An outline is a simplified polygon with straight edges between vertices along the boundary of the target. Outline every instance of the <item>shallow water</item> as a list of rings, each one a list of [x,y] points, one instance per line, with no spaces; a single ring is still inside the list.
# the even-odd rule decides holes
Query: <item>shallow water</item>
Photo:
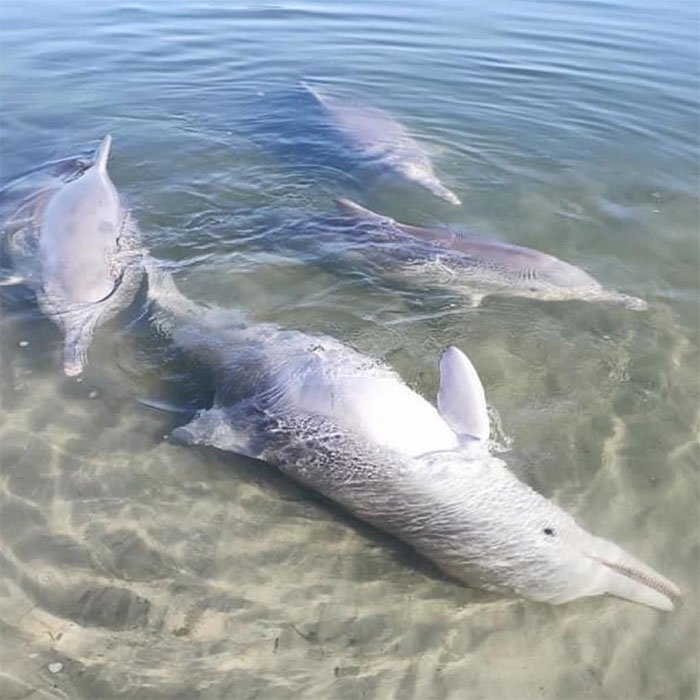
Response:
[[[216,452],[172,446],[163,437],[212,397],[206,373],[188,365],[151,331],[136,305],[99,332],[82,382],[61,376],[59,334],[21,288],[3,287],[0,358],[1,697],[139,697],[690,698],[698,695],[700,543],[698,457],[698,8],[694,2],[496,0],[487,4],[404,2],[157,3],[75,3],[26,1],[0,4],[2,182],[53,159],[87,153],[108,130],[116,139],[109,171],[142,225],[144,240],[154,255],[172,262],[180,288],[196,300],[244,309],[255,318],[303,330],[329,333],[391,363],[424,396],[436,395],[436,359],[445,343],[457,344],[472,357],[512,448],[503,456],[522,478],[573,513],[588,528],[625,546],[681,586],[685,595],[670,615],[607,597],[557,607],[500,598],[453,585],[404,547],[259,464]],[[593,304],[497,298],[471,309],[457,293],[385,275],[367,240],[350,236],[333,210],[335,196],[347,196],[408,222],[454,224],[541,249],[581,266],[605,285],[648,300],[646,313]],[[411,186],[400,186],[349,166],[299,80],[320,82],[396,114],[431,152],[437,174],[465,203],[456,209]]]

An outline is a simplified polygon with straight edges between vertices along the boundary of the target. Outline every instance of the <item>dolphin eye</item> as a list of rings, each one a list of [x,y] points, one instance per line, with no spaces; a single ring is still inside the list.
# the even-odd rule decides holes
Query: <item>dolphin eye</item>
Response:
[[[555,534],[555,532],[552,528],[548,527],[547,527],[543,529],[544,534],[545,534],[549,536],[554,536]]]

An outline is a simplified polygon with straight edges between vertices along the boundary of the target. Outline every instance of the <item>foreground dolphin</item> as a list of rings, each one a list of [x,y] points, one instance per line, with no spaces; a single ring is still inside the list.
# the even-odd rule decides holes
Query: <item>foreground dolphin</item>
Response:
[[[592,302],[606,302],[641,311],[649,307],[642,299],[605,289],[592,277],[576,266],[539,251],[475,235],[442,228],[431,228],[400,223],[389,217],[378,214],[348,199],[337,199],[336,203],[341,212],[354,219],[369,224],[373,229],[391,238],[398,238],[421,243],[410,263],[410,271],[416,276],[466,292],[475,307],[488,295],[515,296],[549,300],[566,300],[577,299]]]
[[[434,173],[432,164],[424,149],[416,142],[403,125],[386,112],[376,108],[355,106],[334,97],[317,87],[302,83],[303,87],[313,96],[330,117],[333,123],[357,153],[374,165],[387,170],[407,180],[423,187],[438,197],[454,205],[460,205],[460,200],[453,192],[443,185]]]
[[[393,370],[327,336],[313,336],[264,324],[249,324],[241,315],[219,310],[204,311],[181,296],[168,276],[153,270],[148,282],[156,324],[187,352],[213,369],[217,388],[216,404],[173,433],[180,442],[209,446],[269,462],[295,480],[333,500],[358,517],[408,543],[455,579],[476,587],[553,603],[607,593],[663,610],[671,610],[679,588],[611,542],[586,533],[568,514],[518,480],[488,449],[489,423],[483,389],[473,365],[461,351],[449,347],[441,357],[437,408],[409,388]]]
[[[36,186],[3,220],[3,239],[17,274],[16,280],[25,282],[34,289],[41,310],[58,325],[64,336],[63,367],[67,375],[74,376],[82,371],[94,329],[132,301],[142,277],[141,254],[137,227],[106,172],[112,137],[106,136],[101,143],[91,166],[80,165],[79,161],[44,176],[35,182]],[[20,188],[8,188],[8,193],[16,193]]]

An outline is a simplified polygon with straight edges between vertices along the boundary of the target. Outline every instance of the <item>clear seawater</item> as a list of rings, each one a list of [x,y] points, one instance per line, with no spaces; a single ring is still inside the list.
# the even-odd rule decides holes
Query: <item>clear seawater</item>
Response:
[[[674,612],[664,614],[609,597],[553,606],[492,596],[452,584],[401,545],[259,464],[219,452],[171,445],[163,436],[212,398],[203,374],[177,358],[139,316],[138,303],[98,332],[82,382],[61,375],[59,334],[22,289],[3,287],[0,347],[0,696],[68,698],[695,698],[698,694],[700,549],[698,436],[699,212],[699,9],[695,0],[512,0],[211,2],[4,0],[0,5],[0,164],[3,183],[52,159],[90,153],[105,132],[114,135],[111,175],[141,224],[144,242],[155,256],[169,261],[182,290],[197,301],[244,309],[253,318],[307,331],[329,333],[393,365],[417,392],[435,397],[438,353],[449,342],[466,350],[476,366],[511,447],[503,456],[521,478],[560,504],[590,529],[623,545],[680,585],[685,593]],[[362,239],[347,241],[334,226],[336,196],[345,196],[404,221],[466,228],[551,253],[585,268],[605,285],[647,299],[646,313],[587,303],[493,298],[471,309],[456,292],[387,279]],[[465,203],[455,208],[419,190],[368,178],[338,157],[300,80],[316,81],[393,113],[428,148],[439,176]]]

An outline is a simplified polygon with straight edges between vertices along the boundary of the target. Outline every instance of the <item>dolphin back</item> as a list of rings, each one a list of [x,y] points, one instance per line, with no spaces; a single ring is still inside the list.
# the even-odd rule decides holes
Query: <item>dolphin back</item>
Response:
[[[46,209],[41,236],[41,254],[45,277],[54,297],[63,297],[68,303],[93,303],[103,300],[112,292],[115,282],[115,273],[112,260],[126,217],[120,198],[106,170],[111,140],[109,136],[102,141],[93,165],[84,174],[60,188],[53,196]]]
[[[64,371],[73,376],[81,371],[94,330],[103,321],[131,302],[139,285],[142,273],[141,266],[140,236],[135,222],[125,207],[107,171],[112,139],[108,134],[100,143],[91,166],[81,174],[52,191],[41,213],[38,252],[40,267],[40,283],[36,285],[37,298],[42,311],[60,326],[64,334]]]

